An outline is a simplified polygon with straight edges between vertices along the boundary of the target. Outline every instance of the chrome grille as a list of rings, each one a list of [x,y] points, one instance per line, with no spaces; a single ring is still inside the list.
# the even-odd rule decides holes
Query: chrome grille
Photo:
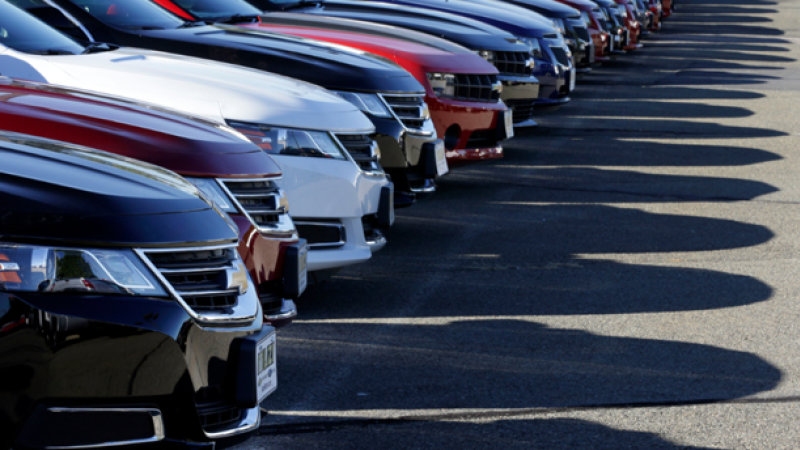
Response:
[[[242,210],[246,212],[256,226],[263,231],[281,230],[288,219],[288,213],[286,205],[281,204],[281,193],[279,188],[274,182],[264,179],[249,179],[245,180],[233,179],[227,179],[222,182],[231,195],[239,204]]]
[[[197,247],[189,249],[172,249],[168,251],[145,250],[142,252],[172,289],[189,308],[196,312],[205,312],[212,311],[230,315],[230,309],[237,304],[240,293],[238,287],[230,287],[229,271],[240,262],[234,245],[220,247]]]
[[[566,48],[559,46],[552,46],[550,48],[556,59],[558,63],[564,66],[570,66],[570,57],[567,52]]]
[[[406,128],[417,130],[422,129],[425,121],[428,117],[427,106],[424,100],[424,95],[403,95],[381,94],[381,96],[393,112]]]
[[[454,98],[462,100],[485,102],[497,102],[500,98],[500,91],[497,76],[490,74],[479,75],[469,74],[455,74],[455,91]]]
[[[578,27],[577,25],[573,30],[576,36],[586,42],[591,42],[591,37],[587,28],[583,26]]]
[[[532,68],[529,63],[531,56],[529,52],[518,52],[496,51],[495,50],[493,63],[501,74],[512,75],[518,75],[529,76],[532,72]]]
[[[376,149],[377,145],[369,135],[359,134],[336,134],[336,137],[350,155],[351,157],[362,170],[371,172],[382,171],[378,162],[378,157]]]

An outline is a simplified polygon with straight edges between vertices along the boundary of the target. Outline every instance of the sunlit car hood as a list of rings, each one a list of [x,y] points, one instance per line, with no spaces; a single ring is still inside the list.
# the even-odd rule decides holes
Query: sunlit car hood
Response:
[[[465,17],[431,9],[419,8],[381,2],[363,1],[340,1],[326,1],[318,7],[311,7],[297,11],[327,16],[342,17],[375,22],[414,29],[457,42],[469,48],[477,48],[508,51],[528,51],[528,46],[520,43],[514,35],[489,24]]]
[[[154,106],[121,101],[115,98],[99,95],[92,95],[85,91],[0,77],[0,128],[37,135],[37,129],[46,129],[42,135],[96,147],[92,142],[105,144],[102,148],[113,149],[114,153],[147,161],[176,171],[186,176],[234,176],[245,174],[254,177],[275,177],[281,175],[281,170],[275,162],[254,144],[230,128],[181,115],[177,113],[160,111]],[[59,136],[80,135],[88,139],[73,141]]]
[[[338,131],[360,131],[371,132],[374,128],[371,122],[354,106],[340,97],[312,84],[247,68],[194,58],[135,48],[123,48],[111,51],[80,55],[41,56],[22,53],[0,48],[0,65],[3,73],[15,77],[91,90],[161,105],[221,123],[226,119],[291,127]]]
[[[297,33],[310,38],[334,42],[343,45],[351,45],[358,48],[414,64],[423,72],[437,72],[479,74],[498,74],[496,67],[465,48],[457,53],[452,52],[414,42],[392,37],[380,36],[371,34],[367,37],[362,33],[349,31],[267,23],[262,23],[261,26],[275,31],[289,33]],[[432,39],[439,39],[431,36]]]
[[[232,25],[217,24],[180,29],[143,31],[144,36],[170,45],[201,46],[205,49],[214,49],[213,53],[221,56],[212,59],[226,61],[224,54],[237,60],[236,64],[248,66],[247,60],[258,61],[259,68],[275,73],[299,79],[335,90],[406,92],[423,91],[422,86],[404,70],[396,65],[356,50],[340,48],[298,37],[276,34],[257,26],[251,28]],[[145,47],[168,51],[174,48],[148,43]],[[127,40],[128,45],[141,46],[135,41]],[[195,54],[191,52],[179,51],[183,54]],[[206,53],[212,50],[201,50]]]

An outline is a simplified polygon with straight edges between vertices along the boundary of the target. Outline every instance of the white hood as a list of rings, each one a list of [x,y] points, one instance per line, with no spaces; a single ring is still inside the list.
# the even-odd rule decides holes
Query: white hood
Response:
[[[225,119],[299,128],[370,133],[375,129],[373,123],[352,104],[319,86],[279,75],[219,62],[135,48],[127,48],[82,55],[31,55],[0,47],[0,75],[78,88],[155,104],[222,123]]]

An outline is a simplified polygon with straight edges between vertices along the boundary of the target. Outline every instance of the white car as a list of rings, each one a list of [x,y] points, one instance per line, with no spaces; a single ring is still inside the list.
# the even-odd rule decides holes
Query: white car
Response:
[[[375,131],[372,122],[351,103],[316,85],[256,70],[208,60],[134,48],[119,48],[98,44],[84,47],[15,6],[0,0],[0,75],[89,90],[164,107],[232,126],[268,152],[283,169],[282,187],[286,191],[293,219],[300,235],[308,241],[308,272],[333,270],[366,260],[386,243],[383,232],[394,222],[393,185],[383,171],[364,171],[355,163],[351,154],[359,152],[377,156],[377,144],[368,136]]]

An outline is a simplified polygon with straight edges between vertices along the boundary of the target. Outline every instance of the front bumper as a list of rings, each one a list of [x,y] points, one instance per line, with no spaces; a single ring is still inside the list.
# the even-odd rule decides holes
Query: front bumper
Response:
[[[503,88],[501,95],[501,99],[512,111],[514,124],[524,123],[532,119],[533,115],[533,107],[540,95],[541,84],[539,79],[534,76],[530,76],[526,77],[501,74],[498,78],[502,82]]]
[[[444,145],[448,164],[457,164],[464,161],[498,158],[502,157],[502,149],[501,142],[513,136],[513,129],[511,117],[512,111],[501,101],[493,103],[487,102],[465,101],[447,98],[434,98],[428,102],[436,130],[438,135],[444,139]]]
[[[251,389],[255,384],[254,353],[242,351],[235,355],[243,341],[274,334],[274,328],[264,325],[260,317],[246,327],[200,327],[177,302],[158,298],[94,295],[25,294],[18,296],[0,292],[0,311],[6,312],[0,319],[5,325],[0,336],[0,373],[4,381],[0,404],[0,446],[19,448],[91,448],[114,442],[119,445],[183,443],[188,446],[206,447],[214,440],[246,435],[258,427],[260,416],[257,397]]]

